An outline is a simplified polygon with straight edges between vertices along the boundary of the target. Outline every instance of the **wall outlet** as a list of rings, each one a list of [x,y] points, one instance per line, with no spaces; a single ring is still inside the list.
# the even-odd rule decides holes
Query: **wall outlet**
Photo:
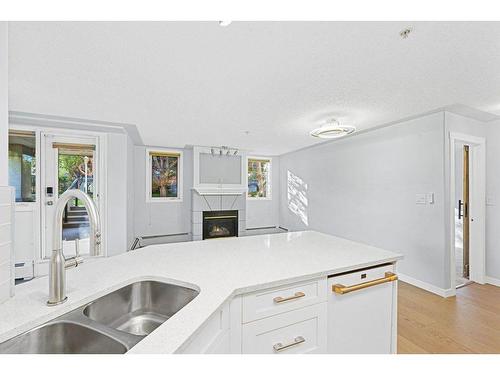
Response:
[[[418,204],[426,204],[426,194],[422,194],[418,193],[420,194],[416,194],[416,199],[415,203]]]

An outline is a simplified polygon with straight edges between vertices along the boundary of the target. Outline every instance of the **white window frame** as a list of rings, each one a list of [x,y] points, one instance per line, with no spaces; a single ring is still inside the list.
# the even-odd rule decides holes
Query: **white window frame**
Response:
[[[146,170],[146,187],[145,191],[146,197],[146,202],[151,203],[168,203],[183,202],[183,151],[178,149],[154,148],[145,148]],[[151,190],[152,179],[151,172],[152,165],[151,164],[151,153],[164,153],[175,154],[179,155],[178,166],[177,189],[178,197],[152,197]]]
[[[249,197],[248,195],[248,191],[247,189],[246,195],[246,199],[249,200],[272,200],[272,174],[273,162],[271,157],[257,156],[247,156],[246,161],[246,186],[248,189],[248,166],[249,160],[256,160],[269,161],[268,175],[267,188],[267,192],[266,197]]]

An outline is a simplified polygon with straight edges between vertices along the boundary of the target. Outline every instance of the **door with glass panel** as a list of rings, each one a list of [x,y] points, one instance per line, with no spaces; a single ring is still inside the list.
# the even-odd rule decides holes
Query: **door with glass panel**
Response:
[[[72,137],[50,134],[42,134],[42,141],[44,145],[44,161],[45,169],[43,174],[42,189],[43,200],[42,205],[43,232],[44,258],[49,258],[52,250],[55,203],[60,195],[69,189],[78,189],[86,193],[98,203],[99,192],[98,176],[97,147],[98,143],[96,137]],[[89,241],[90,225],[87,211],[81,200],[75,198],[69,201],[65,208],[62,226],[63,251],[66,257],[75,255],[77,251],[82,255],[89,255]]]
[[[37,138],[35,132],[31,131],[10,129],[9,134],[8,166],[9,184],[15,188],[14,232],[15,279],[31,279],[34,275],[34,266],[35,256],[39,249],[39,218],[37,186],[37,161],[38,155]]]

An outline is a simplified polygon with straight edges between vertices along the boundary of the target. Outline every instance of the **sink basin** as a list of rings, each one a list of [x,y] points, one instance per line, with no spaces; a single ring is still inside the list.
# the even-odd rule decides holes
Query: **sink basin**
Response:
[[[119,342],[104,334],[82,325],[69,322],[57,322],[42,326],[18,336],[0,344],[0,353],[21,354],[124,354],[128,349]]]
[[[198,291],[186,287],[154,281],[142,281],[128,285],[96,300],[85,307],[83,314],[92,320],[108,327],[135,335],[144,336],[150,333],[160,325],[181,309],[198,295]]]
[[[199,292],[191,288],[149,280],[130,284],[65,314],[60,316],[49,322],[6,341],[0,344],[0,353],[26,354],[122,354],[126,352],[196,297]]]

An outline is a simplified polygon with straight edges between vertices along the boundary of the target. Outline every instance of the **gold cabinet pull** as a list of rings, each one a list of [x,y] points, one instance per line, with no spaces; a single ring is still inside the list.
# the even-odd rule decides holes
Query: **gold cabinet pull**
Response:
[[[289,348],[296,346],[305,342],[306,341],[304,337],[300,336],[296,336],[292,343],[287,344],[277,343],[273,345],[273,348],[275,352],[280,352]]]
[[[391,272],[386,272],[385,277],[366,282],[349,286],[345,286],[341,284],[336,284],[332,286],[332,292],[339,294],[344,294],[359,290],[384,283],[396,281],[399,277],[397,275]]]
[[[305,297],[305,293],[301,292],[296,292],[293,296],[285,297],[281,297],[279,296],[274,298],[273,301],[276,303],[280,303],[297,299],[304,297]]]

